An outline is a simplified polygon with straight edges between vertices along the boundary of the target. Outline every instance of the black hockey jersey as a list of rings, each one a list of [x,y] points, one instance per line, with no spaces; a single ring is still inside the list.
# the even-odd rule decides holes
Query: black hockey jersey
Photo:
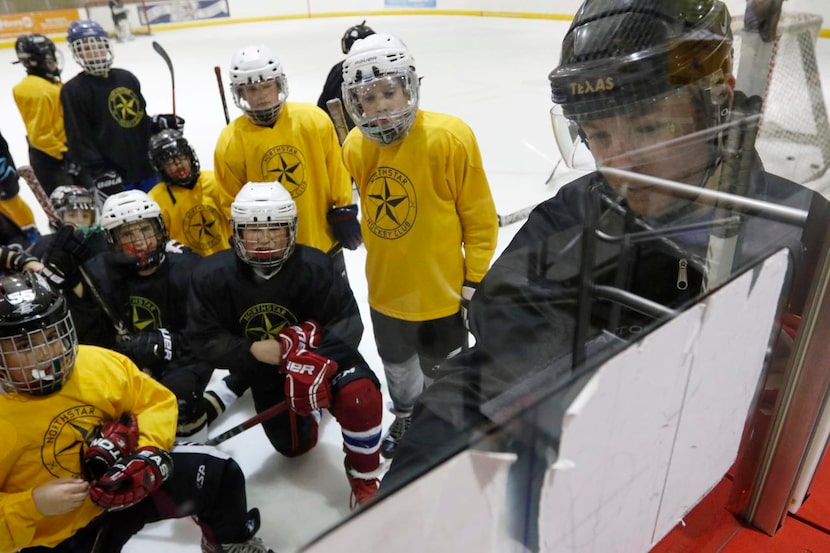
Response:
[[[252,380],[259,380],[258,375],[272,375],[275,367],[257,361],[249,351],[251,342],[273,338],[285,327],[311,319],[322,325],[322,341],[317,353],[337,361],[342,369],[362,362],[357,351],[363,329],[357,304],[347,282],[334,270],[330,257],[316,249],[297,245],[293,253],[276,275],[269,280],[257,276],[252,269],[237,258],[234,250],[226,250],[204,258],[193,275],[186,333],[195,351],[214,366],[239,371]]]
[[[146,111],[146,102],[141,93],[139,81],[131,72],[113,67],[105,78],[82,73],[77,75],[63,85],[60,96],[64,114],[64,123],[70,157],[94,177],[106,171],[116,171],[126,183],[134,183],[155,176],[148,159],[147,150],[152,131],[152,122]]]

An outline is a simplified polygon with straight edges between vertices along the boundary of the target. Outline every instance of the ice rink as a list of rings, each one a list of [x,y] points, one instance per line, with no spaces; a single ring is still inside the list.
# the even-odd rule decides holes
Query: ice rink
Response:
[[[558,185],[568,180],[567,172],[560,166],[552,183],[546,184],[559,157],[549,123],[550,96],[547,75],[559,62],[559,47],[568,23],[549,20],[447,16],[387,16],[366,18],[371,28],[400,36],[409,45],[421,78],[421,109],[454,114],[467,122],[476,133],[499,213],[504,215],[533,204],[553,194]],[[172,111],[171,79],[164,61],[150,46],[155,39],[168,51],[175,68],[177,114],[186,119],[185,134],[199,155],[203,169],[212,169],[215,142],[225,123],[213,67],[220,66],[227,86],[227,67],[234,51],[250,44],[270,45],[283,63],[289,83],[289,102],[316,102],[330,67],[342,58],[339,40],[346,28],[362,21],[359,17],[272,21],[157,32],[151,37],[138,37],[130,43],[114,43],[115,65],[132,71],[140,79],[149,114]],[[319,446],[299,459],[286,459],[275,453],[257,426],[220,446],[235,457],[247,474],[249,504],[262,510],[263,524],[259,536],[278,553],[293,552],[349,515],[349,489],[343,470],[340,428],[330,415],[324,415]],[[18,165],[28,163],[24,126],[12,98],[11,87],[25,76],[21,67],[9,65],[15,59],[12,47],[0,50],[5,101],[0,104],[0,128]],[[126,547],[125,552],[199,552],[199,530],[189,519],[149,526]],[[367,326],[360,350],[384,381],[370,327],[363,265],[365,249],[346,252],[350,280]],[[212,436],[254,414],[247,394],[211,432]],[[80,71],[62,41],[58,45],[64,56],[64,82]],[[820,39],[817,49],[819,61],[827,64],[830,41]],[[518,224],[501,229],[499,249],[503,248],[518,228]],[[39,225],[46,230],[46,220],[27,189],[22,192],[37,213]],[[830,66],[821,68],[826,99]],[[227,93],[231,118],[241,114]],[[392,416],[386,413],[383,426],[390,424]]]

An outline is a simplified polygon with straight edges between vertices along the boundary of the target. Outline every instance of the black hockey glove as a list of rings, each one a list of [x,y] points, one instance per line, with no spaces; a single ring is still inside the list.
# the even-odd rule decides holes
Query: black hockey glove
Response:
[[[143,331],[131,335],[130,340],[119,342],[115,345],[115,350],[127,356],[142,369],[150,369],[156,376],[156,371],[162,369],[164,364],[178,358],[178,342],[166,328],[160,328],[155,330]]]
[[[7,268],[15,272],[22,272],[25,265],[31,262],[41,262],[38,258],[24,251],[21,245],[12,243],[2,249],[8,254],[4,261]]]
[[[362,242],[362,238],[360,225],[357,219],[358,207],[354,204],[341,207],[335,207],[329,210],[327,216],[327,220],[332,229],[335,239],[344,247],[351,250],[357,249]]]
[[[117,193],[124,191],[123,180],[121,176],[116,171],[108,171],[98,175],[94,178],[94,182],[96,202],[100,208],[106,199],[106,198]]]
[[[73,225],[63,225],[55,234],[42,260],[44,267],[42,274],[48,278],[53,285],[62,290],[69,290],[75,287],[80,281],[81,276],[79,266],[90,257],[92,253],[83,240],[77,235]]]
[[[171,114],[157,114],[152,117],[153,133],[157,133],[166,129],[171,129],[183,131],[185,120],[177,115]]]
[[[470,329],[468,313],[470,302],[477,288],[478,284],[465,280],[462,286],[461,293],[461,312],[465,328],[468,332]]]

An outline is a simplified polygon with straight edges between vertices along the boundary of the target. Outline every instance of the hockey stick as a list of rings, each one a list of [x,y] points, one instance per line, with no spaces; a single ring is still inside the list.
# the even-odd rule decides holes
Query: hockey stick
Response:
[[[339,143],[342,145],[346,138],[349,132],[349,130],[345,120],[345,116],[342,103],[339,98],[334,98],[326,101],[326,106],[334,124]]]
[[[24,165],[17,168],[18,173],[24,180],[30,189],[49,220],[50,226],[57,228],[63,224],[60,218],[59,218],[41,184],[37,178],[32,167],[28,165]]]
[[[163,58],[169,69],[171,79],[172,101],[172,109],[174,120],[176,117],[176,104],[175,81],[173,64],[169,56],[165,50],[157,41],[153,41],[152,44],[153,49]]]
[[[222,105],[225,119],[226,125],[230,122],[228,109],[221,72],[220,66],[215,66],[214,69]]]
[[[216,446],[241,433],[284,412],[288,408],[287,400],[283,400],[226,431],[206,441],[204,445]]]
[[[129,341],[129,333],[126,325],[104,298],[97,285],[80,262],[78,268],[86,288],[92,293],[93,297],[112,323],[119,341]],[[31,166],[25,165],[18,168],[18,173],[26,182],[49,220],[52,227],[57,230],[64,224],[56,212]]]
[[[537,206],[539,204],[535,204],[505,215],[498,215],[498,227],[504,227],[527,218],[530,214]]]

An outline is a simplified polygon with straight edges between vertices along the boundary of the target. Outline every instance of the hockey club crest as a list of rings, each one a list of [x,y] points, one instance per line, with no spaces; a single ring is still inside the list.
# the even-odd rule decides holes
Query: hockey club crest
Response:
[[[188,243],[196,249],[204,251],[209,250],[217,246],[222,239],[219,221],[219,212],[211,206],[203,205],[196,205],[185,214],[182,224],[184,233]]]
[[[144,116],[144,112],[139,99],[135,92],[131,89],[126,87],[117,87],[110,92],[108,99],[108,104],[109,110],[112,116],[121,127],[126,128],[132,128],[138,125]]]
[[[278,181],[291,195],[295,199],[303,194],[307,186],[304,156],[297,148],[289,145],[279,145],[268,150],[263,157],[261,165],[261,171],[264,181],[269,182]]]
[[[394,240],[408,233],[413,226],[417,215],[417,204],[414,186],[408,177],[396,169],[389,167],[379,167],[370,178],[366,191],[366,204],[367,208],[364,213],[369,230],[379,238]]]
[[[64,411],[51,420],[46,430],[41,448],[41,457],[45,468],[56,478],[84,478],[83,474],[77,471],[81,468],[78,461],[97,427],[103,425],[107,416],[95,407],[90,405],[79,405]]]
[[[141,296],[130,296],[129,301],[131,316],[132,327],[137,331],[158,329],[164,326],[162,322],[160,309],[153,301]]]
[[[283,306],[273,303],[261,303],[253,306],[245,311],[240,318],[240,323],[244,330],[246,336],[252,340],[257,341],[271,339],[276,339],[280,331],[285,327],[297,324],[298,320],[296,316]]]

